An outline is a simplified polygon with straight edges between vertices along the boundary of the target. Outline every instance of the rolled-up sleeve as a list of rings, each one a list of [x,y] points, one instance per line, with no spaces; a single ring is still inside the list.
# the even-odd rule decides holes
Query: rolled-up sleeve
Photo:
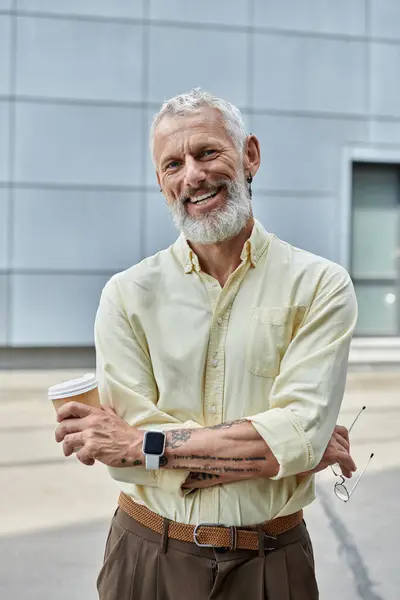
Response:
[[[100,402],[104,406],[111,406],[118,415],[130,425],[143,430],[156,429],[163,430],[201,427],[194,421],[190,420],[183,422],[157,408],[157,386],[153,372],[145,335],[138,325],[135,331],[127,316],[118,287],[118,283],[113,277],[103,289],[95,321],[96,372],[99,383]],[[182,494],[181,486],[190,472],[185,470],[166,470],[148,471],[143,467],[131,467],[115,468],[109,467],[110,475],[118,481],[144,486],[159,487],[168,492]]]
[[[278,473],[273,479],[278,479],[311,470],[320,462],[336,424],[345,388],[350,344],[357,320],[357,304],[353,285],[347,271],[340,266],[332,264],[318,282],[313,300],[296,334],[291,341],[281,361],[280,372],[274,382],[269,399],[269,410],[248,418],[269,446],[280,466]]]

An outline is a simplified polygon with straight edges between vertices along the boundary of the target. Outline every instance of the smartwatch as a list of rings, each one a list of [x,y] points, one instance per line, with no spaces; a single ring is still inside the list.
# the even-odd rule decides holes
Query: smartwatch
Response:
[[[158,470],[160,467],[160,459],[164,453],[166,442],[166,434],[161,431],[150,431],[145,432],[143,441],[142,452],[145,457],[145,465],[147,470]]]

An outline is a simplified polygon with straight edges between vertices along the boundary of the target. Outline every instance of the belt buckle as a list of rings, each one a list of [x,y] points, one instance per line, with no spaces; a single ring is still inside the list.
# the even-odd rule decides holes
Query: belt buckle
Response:
[[[198,530],[202,527],[225,527],[225,526],[219,523],[202,522],[195,526],[193,536],[195,544],[199,547],[204,547],[213,548],[217,546],[210,544],[199,543],[198,539]]]

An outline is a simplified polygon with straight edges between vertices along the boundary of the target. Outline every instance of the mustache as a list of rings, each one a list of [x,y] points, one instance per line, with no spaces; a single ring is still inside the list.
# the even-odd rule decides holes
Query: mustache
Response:
[[[206,182],[202,185],[196,188],[189,187],[185,189],[184,193],[178,198],[179,202],[183,204],[191,197],[200,192],[205,193],[209,192],[211,193],[216,191],[223,187],[227,187],[229,190],[229,185],[232,183],[228,180],[221,180],[216,182],[210,183],[206,183]]]

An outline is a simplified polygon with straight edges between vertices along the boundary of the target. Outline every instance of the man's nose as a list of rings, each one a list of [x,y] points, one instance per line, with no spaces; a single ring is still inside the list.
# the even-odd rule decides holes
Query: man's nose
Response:
[[[206,174],[204,170],[204,166],[201,162],[196,160],[192,157],[188,157],[185,163],[185,169],[184,182],[185,188],[197,188],[202,183],[206,180]]]

